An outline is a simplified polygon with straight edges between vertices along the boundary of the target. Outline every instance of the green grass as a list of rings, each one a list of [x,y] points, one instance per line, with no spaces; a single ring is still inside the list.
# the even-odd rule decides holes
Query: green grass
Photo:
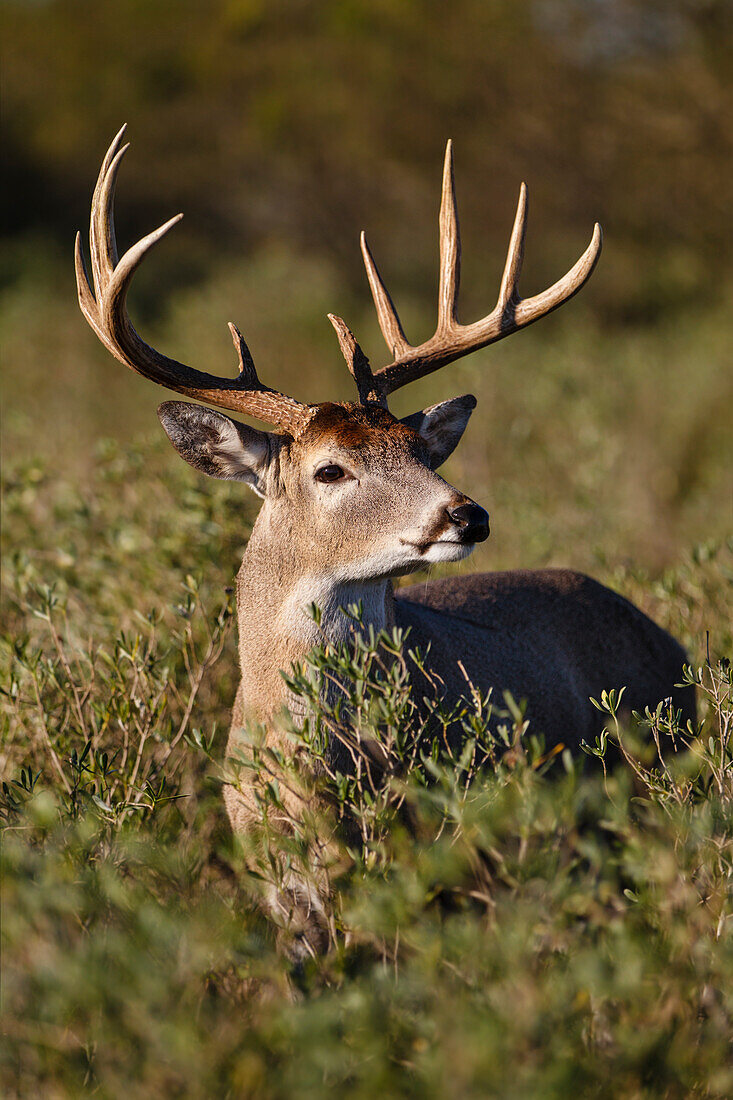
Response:
[[[156,393],[99,353],[53,285],[31,278],[4,299],[7,378],[19,386],[7,423],[3,499],[2,772],[2,1091],[4,1096],[403,1096],[407,1097],[728,1096],[733,1090],[733,758],[730,665],[733,595],[725,320],[716,308],[658,329],[604,333],[582,315],[515,338],[405,395],[403,409],[470,389],[481,399],[466,441],[445,474],[492,510],[492,538],[469,568],[567,564],[587,569],[635,601],[684,642],[701,677],[699,734],[675,756],[619,732],[628,757],[595,771],[561,754],[549,768],[530,728],[507,762],[465,784],[467,760],[415,765],[406,782],[378,790],[332,789],[333,801],[362,822],[361,840],[336,833],[330,853],[338,947],[297,969],[277,949],[276,932],[258,911],[256,899],[279,854],[298,862],[319,822],[308,822],[288,846],[273,838],[255,877],[245,871],[243,848],[229,833],[221,801],[224,738],[237,680],[230,587],[256,511],[243,487],[199,479],[152,430]],[[332,279],[282,255],[263,262],[245,291],[263,378],[308,400],[347,393],[331,336],[297,320],[336,306]],[[153,341],[199,365],[227,361],[227,339],[214,302],[234,299],[235,269],[149,323]],[[295,327],[275,335],[255,306],[289,286]],[[370,682],[369,692],[387,692],[394,735],[409,710],[409,685]],[[42,330],[28,324],[40,308],[59,339],[51,363]],[[430,322],[409,305],[404,316],[418,332]],[[364,314],[365,343],[378,346]],[[661,713],[650,724],[666,738]]]

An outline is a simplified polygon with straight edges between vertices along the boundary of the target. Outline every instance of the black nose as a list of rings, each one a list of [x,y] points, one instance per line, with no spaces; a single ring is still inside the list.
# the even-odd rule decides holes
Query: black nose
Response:
[[[489,517],[487,512],[478,505],[472,502],[467,502],[454,507],[448,508],[447,513],[452,523],[458,526],[460,541],[464,543],[472,543],[485,541],[489,535]]]

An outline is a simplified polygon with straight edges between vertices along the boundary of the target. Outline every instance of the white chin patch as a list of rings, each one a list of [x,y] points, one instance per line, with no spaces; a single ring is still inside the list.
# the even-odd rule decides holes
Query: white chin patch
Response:
[[[455,542],[441,542],[439,541],[432,544],[421,556],[421,560],[427,563],[454,562],[462,560],[468,557],[475,548],[475,544],[463,544]]]

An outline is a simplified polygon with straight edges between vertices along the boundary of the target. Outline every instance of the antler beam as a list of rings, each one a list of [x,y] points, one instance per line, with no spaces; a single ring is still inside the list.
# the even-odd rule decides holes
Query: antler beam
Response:
[[[452,142],[448,140],[445,156],[439,224],[440,234],[440,273],[438,303],[438,323],[434,336],[416,347],[407,341],[397,312],[377,268],[363,232],[361,238],[362,253],[381,330],[394,359],[391,363],[374,372],[373,379],[379,393],[386,395],[476,350],[501,339],[545,316],[574,296],[590,277],[601,251],[603,234],[597,222],[589,246],[573,267],[551,287],[530,298],[521,299],[517,287],[522,264],[527,214],[527,189],[522,184],[498,299],[494,310],[482,319],[471,324],[461,325],[457,319],[457,305],[460,277],[460,237],[454,185]]]
[[[76,236],[75,261],[79,304],[86,319],[101,341],[118,360],[144,377],[191,398],[266,421],[295,436],[307,425],[314,412],[312,408],[265,386],[259,381],[249,350],[235,326],[229,325],[239,357],[240,371],[238,378],[224,378],[201,372],[167,357],[146,344],[133,327],[126,310],[126,297],[133,275],[147,254],[183,216],[178,215],[136,243],[119,260],[116,243],[113,206],[116,181],[120,164],[128,146],[121,143],[127,127],[123,126],[112,143],[104,159],[93,196],[90,223],[90,251],[93,283],[89,278],[83,259],[80,233]]]

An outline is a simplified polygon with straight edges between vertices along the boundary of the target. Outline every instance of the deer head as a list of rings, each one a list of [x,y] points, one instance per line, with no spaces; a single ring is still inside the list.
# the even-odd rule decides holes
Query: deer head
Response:
[[[455,199],[451,142],[446,149],[440,217],[440,279],[437,331],[421,346],[410,345],[362,234],[362,251],[380,326],[394,361],[375,372],[343,319],[329,315],[358,392],[359,402],[305,405],[260,383],[249,350],[235,325],[229,325],[239,360],[238,378],[220,378],[188,367],[150,348],[134,330],[125,308],[131,278],[146,254],[181,218],[175,217],[117,257],[112,202],[119,166],[126,149],[123,126],[104,159],[92,201],[90,236],[92,282],[86,273],[79,234],[76,243],[76,273],[81,310],[101,341],[116,358],[147,378],[188,397],[274,424],[276,432],[262,432],[203,406],[174,401],[160,405],[159,417],[176,450],[194,467],[214,477],[244,481],[267,502],[259,521],[296,545],[300,559],[349,580],[379,579],[408,572],[428,562],[460,560],[489,535],[488,517],[482,508],[452,488],[435,472],[458,444],[476,402],[471,395],[457,397],[398,421],[388,410],[386,397],[396,389],[537,320],[571,298],[589,278],[601,249],[601,228],[596,224],[590,245],[571,270],[546,291],[523,301],[516,290],[522,261],[527,209],[526,187],[522,186],[498,300],[494,310],[480,321],[461,326],[456,315],[460,265],[460,241]]]

